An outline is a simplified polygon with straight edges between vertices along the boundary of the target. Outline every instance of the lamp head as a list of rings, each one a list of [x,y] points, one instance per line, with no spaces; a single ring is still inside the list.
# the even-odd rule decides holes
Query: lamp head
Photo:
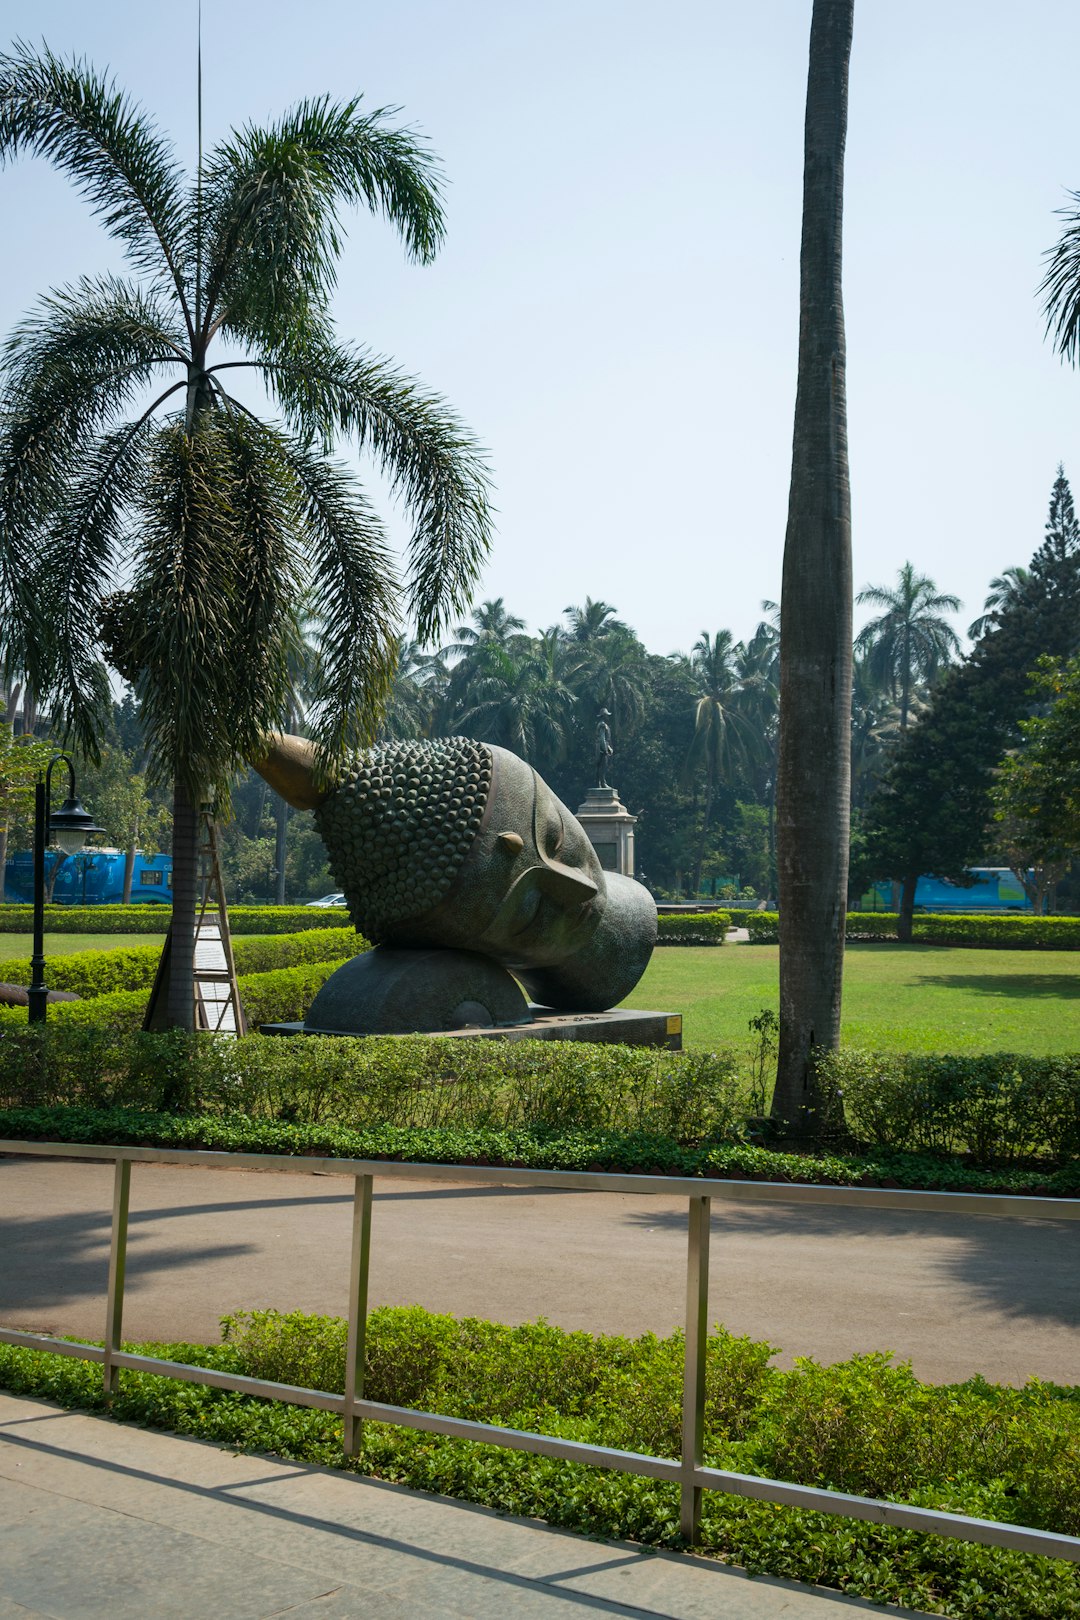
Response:
[[[56,844],[67,855],[76,854],[84,848],[88,836],[105,830],[95,824],[92,816],[75,796],[66,799],[60,809],[49,812],[48,825],[50,841]]]

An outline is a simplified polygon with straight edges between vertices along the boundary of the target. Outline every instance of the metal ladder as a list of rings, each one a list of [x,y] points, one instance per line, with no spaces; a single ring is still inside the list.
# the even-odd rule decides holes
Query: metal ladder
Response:
[[[212,809],[205,805],[201,812],[202,840],[199,847],[201,897],[196,916],[194,950],[194,1018],[196,1030],[235,1035],[248,1033],[238,986],[216,836],[216,825]],[[143,1024],[144,1031],[165,1028],[165,995],[172,940],[172,927],[170,923]]]

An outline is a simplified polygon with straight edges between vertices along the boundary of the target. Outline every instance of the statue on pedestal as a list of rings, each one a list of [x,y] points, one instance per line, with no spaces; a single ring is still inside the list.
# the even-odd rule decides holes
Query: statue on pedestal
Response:
[[[384,743],[357,755],[330,788],[316,787],[313,744],[299,737],[275,736],[254,768],[295,808],[314,810],[336,882],[343,889],[354,926],[378,948],[350,961],[327,981],[308,1014],[305,1028],[357,1033],[404,1032],[385,1028],[403,1017],[418,1031],[482,1023],[486,1008],[489,1024],[528,1022],[532,1017],[515,979],[543,1006],[570,1012],[596,1012],[613,1007],[632,991],[648,963],[656,937],[656,907],[645,888],[616,872],[604,871],[585,830],[526,761],[501,748],[463,737]]]
[[[609,763],[613,755],[612,737],[610,727],[607,722],[611,719],[611,712],[605,707],[600,710],[597,717],[596,732],[596,763],[597,787],[610,788],[606,774]]]

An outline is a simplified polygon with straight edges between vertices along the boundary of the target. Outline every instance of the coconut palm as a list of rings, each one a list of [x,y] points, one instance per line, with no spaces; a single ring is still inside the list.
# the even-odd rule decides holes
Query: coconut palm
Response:
[[[817,1097],[813,1048],[833,1049],[839,1043],[850,817],[851,587],[850,493],[846,417],[846,352],[841,269],[844,157],[854,0],[813,0],[804,137],[804,177],[800,275],[800,330],[792,463],[782,585],[780,732],[777,797],[778,876],[780,913],[780,1036],[773,1112],[799,1132],[813,1129]]]
[[[91,67],[19,45],[0,59],[0,160],[41,155],[70,177],[127,257],[133,276],[85,277],[50,293],[7,340],[0,442],[0,620],[10,627],[15,657],[90,750],[96,741],[98,705],[107,692],[100,646],[136,689],[156,775],[174,783],[174,909],[168,1019],[191,1028],[193,927],[199,806],[284,718],[301,603],[325,629],[310,727],[324,765],[374,734],[394,666],[400,591],[379,520],[353,475],[331,455],[346,440],[371,454],[415,520],[403,598],[425,640],[466,607],[489,537],[485,471],[475,447],[444,404],[385,360],[341,342],[329,316],[345,208],[358,204],[388,220],[415,262],[430,262],[444,234],[436,163],[424,143],[381,111],[322,98],[301,103],[273,125],[237,129],[186,178],[150,120]],[[262,383],[277,415],[265,419],[229,392],[234,380]],[[97,614],[102,585],[121,576],[126,586]]]
[[[694,732],[684,766],[684,777],[688,779],[704,766],[705,792],[699,837],[695,858],[693,893],[699,893],[705,846],[716,788],[724,778],[730,779],[751,753],[754,727],[745,702],[748,689],[738,673],[737,660],[743,649],[735,645],[731,632],[725,629],[711,635],[703,630],[690,655],[690,667],[700,690],[694,706]]]
[[[870,674],[881,681],[899,703],[901,732],[907,730],[913,691],[917,681],[932,682],[944,666],[960,653],[959,641],[954,629],[942,616],[944,612],[958,612],[962,605],[956,596],[938,592],[934,580],[917,574],[909,561],[899,569],[896,588],[869,585],[858,594],[857,603],[883,608],[885,612],[865,625],[855,640],[855,653],[867,655]]]
[[[967,635],[973,641],[977,641],[997,625],[1002,614],[1016,605],[1023,595],[1030,579],[1030,570],[1019,564],[1003,570],[1002,575],[993,577],[984,604],[984,612],[968,628]]]
[[[455,713],[454,730],[507,748],[542,768],[558,760],[563,753],[574,702],[573,692],[563,677],[561,666],[562,643],[557,630],[552,628],[531,645],[490,646],[483,666],[468,689],[468,706]]]

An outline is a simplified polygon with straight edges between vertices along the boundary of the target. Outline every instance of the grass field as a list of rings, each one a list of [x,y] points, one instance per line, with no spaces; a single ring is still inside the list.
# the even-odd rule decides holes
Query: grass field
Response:
[[[1005,1050],[1043,1055],[1080,1049],[1080,962],[1073,953],[968,949],[916,945],[856,944],[847,947],[842,1038],[846,1045],[877,1049],[965,1052]],[[692,1048],[748,1044],[747,1020],[766,1006],[778,1011],[778,947],[737,944],[720,948],[660,947],[627,1006],[683,1013],[685,1045]]]
[[[1080,963],[1071,952],[1000,951],[913,945],[857,944],[848,946],[845,975],[843,1043],[867,1048],[965,1052],[1004,1050],[1042,1054],[1080,1050]],[[720,948],[660,947],[628,1005],[684,1014],[684,1045],[697,1048],[748,1044],[747,1020],[766,1006],[778,1010],[778,947],[737,944]],[[47,934],[46,957],[84,950],[161,944],[160,936],[121,934]],[[0,980],[4,961],[30,956],[31,936],[0,934]]]
[[[156,944],[160,950],[165,935],[127,934],[112,934],[46,933],[44,945],[46,960],[51,956],[65,955],[86,950],[107,950]],[[32,934],[2,933],[0,937],[0,968],[4,961],[29,957],[32,953]]]

